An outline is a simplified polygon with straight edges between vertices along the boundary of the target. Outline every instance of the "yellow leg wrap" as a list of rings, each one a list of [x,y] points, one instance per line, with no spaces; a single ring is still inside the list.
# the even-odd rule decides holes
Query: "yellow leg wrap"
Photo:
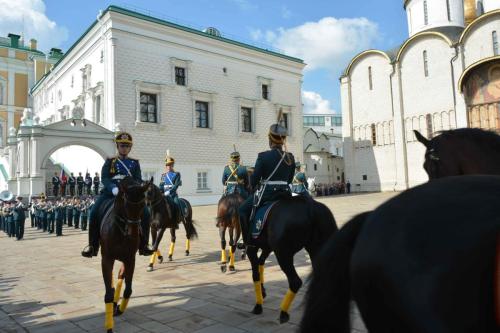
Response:
[[[162,255],[159,249],[158,249],[156,253],[157,253],[157,257],[163,256]]]
[[[233,266],[234,268],[235,260],[235,256],[232,250],[232,248],[231,246],[229,250],[230,254],[230,266]]]
[[[258,304],[262,305],[263,303],[263,298],[262,294],[261,281],[256,281],[255,283],[254,281],[254,285],[256,300],[256,304]]]
[[[152,254],[150,258],[150,265],[154,265],[156,261],[157,255],[158,252],[156,252]]]
[[[106,303],[105,306],[105,329],[107,330],[112,329],[114,325],[113,316],[113,310],[114,304],[112,303]]]
[[[282,302],[280,306],[280,308],[283,312],[287,312],[288,314],[288,311],[294,299],[296,294],[289,289],[288,289],[287,293],[286,293]]]
[[[227,262],[226,251],[227,250],[223,249],[221,251],[221,263],[225,263]]]
[[[264,284],[264,265],[259,265],[258,267],[259,271],[259,275],[261,283]]]
[[[117,303],[119,301],[120,297],[121,290],[123,283],[123,279],[119,279],[118,278],[117,283],[115,290],[114,299],[114,303]]]
[[[190,241],[188,238],[186,241],[186,250],[189,251],[190,251]]]
[[[174,241],[173,243],[170,244],[169,253],[168,252],[169,256],[172,256],[174,251],[175,245]]]
[[[126,309],[129,301],[129,298],[124,298],[120,304],[119,310],[123,313]]]

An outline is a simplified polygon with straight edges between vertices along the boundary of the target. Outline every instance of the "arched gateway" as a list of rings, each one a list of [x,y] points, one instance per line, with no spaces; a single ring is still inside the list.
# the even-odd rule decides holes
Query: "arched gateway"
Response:
[[[73,145],[85,146],[95,151],[104,158],[114,154],[115,148],[113,140],[115,133],[86,119],[68,119],[43,126],[31,121],[22,121],[18,131],[11,129],[8,139],[6,151],[8,155],[9,169],[8,189],[13,193],[26,197],[39,194],[45,191],[46,177],[46,170],[49,158],[53,152],[63,147]]]

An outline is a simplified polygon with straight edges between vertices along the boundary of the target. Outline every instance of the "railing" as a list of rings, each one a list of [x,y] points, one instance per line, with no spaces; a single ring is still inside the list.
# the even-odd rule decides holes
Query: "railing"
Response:
[[[486,103],[467,107],[467,117],[468,127],[475,128],[480,128],[493,131],[500,132],[500,102],[496,102],[492,103]]]

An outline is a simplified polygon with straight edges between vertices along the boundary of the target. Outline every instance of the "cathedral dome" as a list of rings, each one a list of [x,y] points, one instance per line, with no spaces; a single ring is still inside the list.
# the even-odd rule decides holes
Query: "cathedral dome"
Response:
[[[430,29],[441,27],[464,27],[464,0],[404,0],[403,5],[406,11],[407,15],[409,34],[411,36],[419,32]]]

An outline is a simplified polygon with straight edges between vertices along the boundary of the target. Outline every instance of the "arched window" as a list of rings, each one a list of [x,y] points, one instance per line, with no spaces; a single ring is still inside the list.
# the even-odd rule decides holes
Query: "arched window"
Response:
[[[369,89],[372,90],[373,90],[372,75],[372,68],[370,65],[368,68],[368,73]]]
[[[494,31],[492,33],[492,39],[493,53],[494,55],[498,55],[499,53],[498,44],[497,33],[498,32]]]
[[[425,49],[423,52],[423,59],[424,73],[425,77],[428,77],[429,74],[428,69],[428,59],[427,52]]]
[[[424,18],[424,24],[427,25],[428,23],[428,13],[427,0],[424,0],[423,2]]]

